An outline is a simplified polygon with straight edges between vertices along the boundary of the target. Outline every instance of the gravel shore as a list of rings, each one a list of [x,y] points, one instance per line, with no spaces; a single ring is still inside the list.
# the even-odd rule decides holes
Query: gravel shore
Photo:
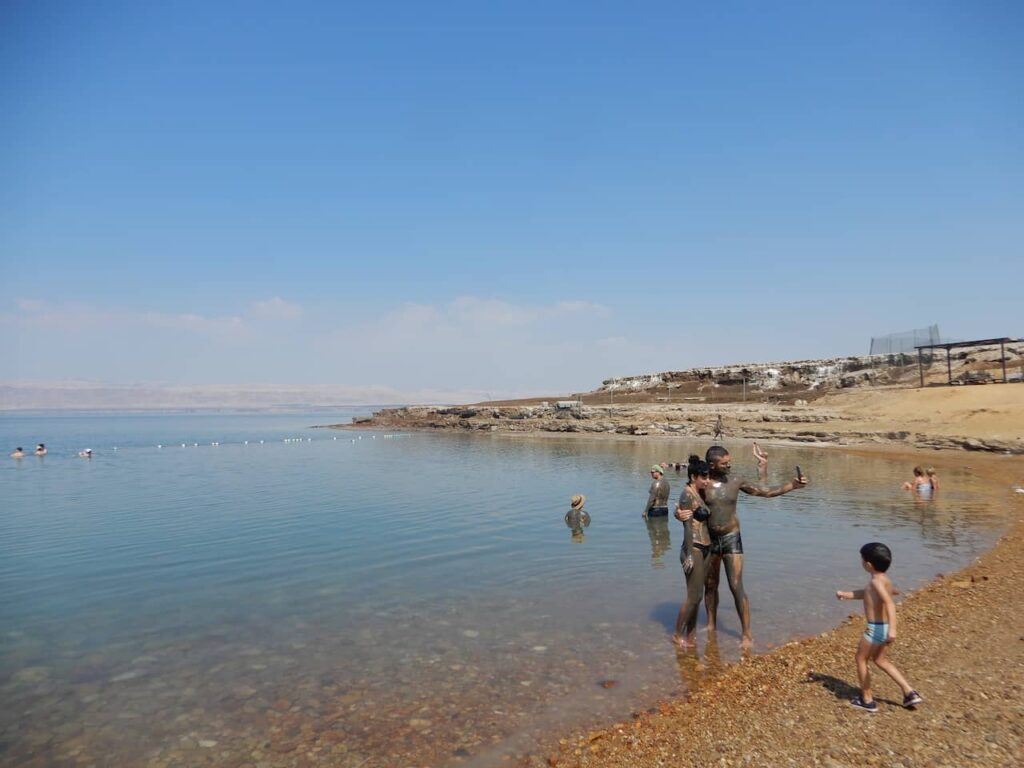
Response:
[[[940,576],[899,604],[900,635],[891,657],[926,700],[915,710],[903,710],[899,688],[880,671],[873,671],[875,693],[881,712],[873,715],[849,707],[848,700],[858,692],[853,654],[863,627],[863,617],[855,614],[834,631],[787,645],[767,655],[750,658],[703,683],[687,700],[666,703],[627,722],[562,740],[558,750],[524,759],[522,765],[611,768],[680,765],[741,766],[946,766],[1019,766],[1024,752],[1024,626],[1020,618],[1024,600],[1024,496],[1007,501],[1017,507],[1011,529],[990,552],[959,573]]]

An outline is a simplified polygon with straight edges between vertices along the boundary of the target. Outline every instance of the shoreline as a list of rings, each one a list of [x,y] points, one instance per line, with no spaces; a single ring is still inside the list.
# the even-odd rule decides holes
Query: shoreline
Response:
[[[824,447],[897,446],[904,450],[951,450],[1024,455],[1024,387],[995,385],[987,387],[905,389],[881,388],[832,393],[810,402],[799,400],[794,403],[734,402],[713,404],[649,402],[613,405],[576,403],[486,404],[455,406],[413,406],[383,409],[348,424],[321,425],[336,429],[482,433],[498,435],[537,435],[586,436],[598,439],[696,439],[726,443],[732,440],[755,440],[770,443]],[[715,421],[722,419],[723,435],[715,439]]]
[[[881,712],[874,716],[852,709],[847,701],[859,692],[853,655],[864,624],[859,603],[850,603],[851,616],[832,628],[722,667],[705,661],[706,635],[699,637],[700,654],[678,652],[695,670],[696,686],[683,698],[663,700],[621,722],[553,731],[531,751],[494,752],[452,764],[477,767],[507,764],[527,768],[650,768],[672,764],[739,766],[818,765],[836,768],[858,765],[933,767],[1018,765],[1014,755],[1024,753],[1024,638],[1018,618],[1024,607],[1024,494],[1015,493],[1012,486],[1024,487],[1024,457],[960,449],[923,449],[901,442],[826,445],[765,439],[766,447],[784,444],[837,450],[853,455],[890,457],[896,462],[933,464],[940,470],[967,465],[972,473],[1006,490],[996,501],[1005,511],[1006,528],[989,549],[953,573],[940,574],[898,600],[901,638],[892,658],[926,700],[915,712],[901,709],[899,689],[879,669],[872,672]],[[501,432],[421,428],[414,432],[475,433],[481,437],[615,441],[711,439],[704,435],[639,435],[532,431]],[[726,435],[721,442],[741,441],[739,436]],[[730,610],[727,595],[720,610]]]
[[[847,703],[858,691],[853,654],[865,622],[856,602],[848,618],[832,629],[741,660],[702,680],[686,697],[661,702],[626,721],[570,734],[543,755],[533,753],[518,760],[519,767],[614,768],[661,766],[670,762],[731,766],[821,765],[836,768],[855,765],[950,766],[1012,766],[1024,749],[1024,633],[1016,618],[1024,605],[1024,497],[1008,492],[1008,529],[990,549],[962,569],[937,576],[899,601],[900,639],[892,650],[893,660],[926,699],[915,711],[901,709],[899,689],[879,669],[872,672],[880,713],[874,716],[852,709]],[[1024,462],[1015,456],[982,468],[979,474],[1005,483],[1009,469],[1024,477]],[[679,651],[700,668],[697,653]],[[702,654],[707,644],[706,634],[698,641]]]
[[[370,421],[340,428],[405,430],[522,439],[563,438],[624,441],[762,442],[766,444],[812,447],[935,465],[939,469],[969,464],[972,472],[1005,490],[1006,530],[989,550],[953,574],[940,574],[899,601],[900,639],[892,658],[926,700],[915,712],[901,709],[899,688],[877,669],[872,673],[881,711],[875,716],[852,709],[847,701],[858,693],[854,653],[864,623],[857,604],[851,604],[851,617],[823,633],[795,641],[703,676],[688,696],[661,702],[623,722],[553,733],[529,754],[517,753],[513,763],[521,768],[653,768],[671,763],[732,766],[822,765],[831,768],[860,765],[944,766],[1012,766],[1024,749],[1024,637],[1018,617],[1024,607],[1024,496],[1011,488],[1024,485],[1024,388],[1007,386],[912,390],[865,390],[826,396],[812,403],[789,406],[735,403],[713,407],[654,403],[620,406],[624,418],[611,429],[586,429],[587,418],[518,405],[399,409],[376,414]],[[459,765],[486,766],[502,762],[494,753]],[[721,412],[726,433],[716,441],[711,424]],[[703,668],[706,635],[692,661],[696,669]],[[603,413],[610,408],[585,405],[578,410]],[[651,416],[675,416],[660,423]]]

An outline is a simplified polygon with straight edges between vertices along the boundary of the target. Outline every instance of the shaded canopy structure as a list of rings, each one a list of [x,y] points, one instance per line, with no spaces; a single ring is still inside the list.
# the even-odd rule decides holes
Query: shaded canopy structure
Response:
[[[915,346],[918,352],[920,379],[920,386],[924,386],[923,350],[946,349],[947,362],[948,384],[952,386],[953,382],[951,368],[951,357],[950,350],[956,348],[986,346],[993,346],[997,344],[1000,346],[1000,360],[1002,368],[1002,383],[1008,383],[1006,367],[1005,344],[1019,341],[1018,339],[1007,337],[1000,338],[966,341],[939,343]]]

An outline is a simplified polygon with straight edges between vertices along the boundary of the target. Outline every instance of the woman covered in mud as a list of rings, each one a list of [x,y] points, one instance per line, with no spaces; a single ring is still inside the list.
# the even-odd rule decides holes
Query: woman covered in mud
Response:
[[[709,556],[711,541],[707,521],[710,514],[704,502],[703,491],[710,483],[709,475],[710,466],[696,455],[691,455],[687,468],[688,481],[681,494],[674,516],[684,524],[684,540],[680,553],[680,560],[686,577],[687,593],[678,614],[673,640],[680,648],[692,648],[697,645],[694,637],[698,611],[705,589],[706,562]]]

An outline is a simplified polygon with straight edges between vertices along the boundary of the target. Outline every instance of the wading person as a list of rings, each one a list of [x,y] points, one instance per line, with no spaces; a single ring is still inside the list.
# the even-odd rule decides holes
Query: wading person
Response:
[[[904,482],[902,486],[902,490],[912,491],[924,497],[928,497],[932,495],[933,487],[931,480],[927,475],[924,469],[917,465],[913,470],[914,477],[913,481]]]
[[[752,483],[744,479],[730,477],[731,459],[729,452],[722,446],[713,446],[706,452],[706,460],[709,466],[710,483],[704,492],[705,501],[710,513],[708,524],[711,546],[707,569],[705,596],[709,633],[717,629],[718,592],[721,564],[725,565],[726,575],[742,627],[742,648],[749,649],[752,643],[749,602],[743,586],[743,547],[736,507],[739,493],[768,498],[781,496],[807,484],[807,478],[802,475],[781,486],[769,487],[764,482]],[[765,473],[763,468],[760,473],[763,479]]]
[[[564,521],[566,526],[570,528],[572,541],[577,542],[582,542],[584,533],[583,529],[589,526],[591,521],[590,515],[583,508],[586,501],[586,495],[577,494],[571,497],[570,504],[570,510],[565,514]]]
[[[692,648],[696,646],[694,635],[696,627],[698,610],[704,594],[706,563],[710,553],[711,541],[707,523],[710,513],[704,503],[703,492],[710,483],[708,464],[695,456],[691,456],[687,467],[688,481],[682,491],[674,516],[684,524],[684,540],[679,554],[686,581],[686,595],[678,614],[673,640],[680,648]]]
[[[652,478],[648,500],[643,512],[643,518],[668,516],[668,502],[670,494],[670,485],[664,477],[664,470],[660,465],[656,464],[650,468],[650,474]]]

